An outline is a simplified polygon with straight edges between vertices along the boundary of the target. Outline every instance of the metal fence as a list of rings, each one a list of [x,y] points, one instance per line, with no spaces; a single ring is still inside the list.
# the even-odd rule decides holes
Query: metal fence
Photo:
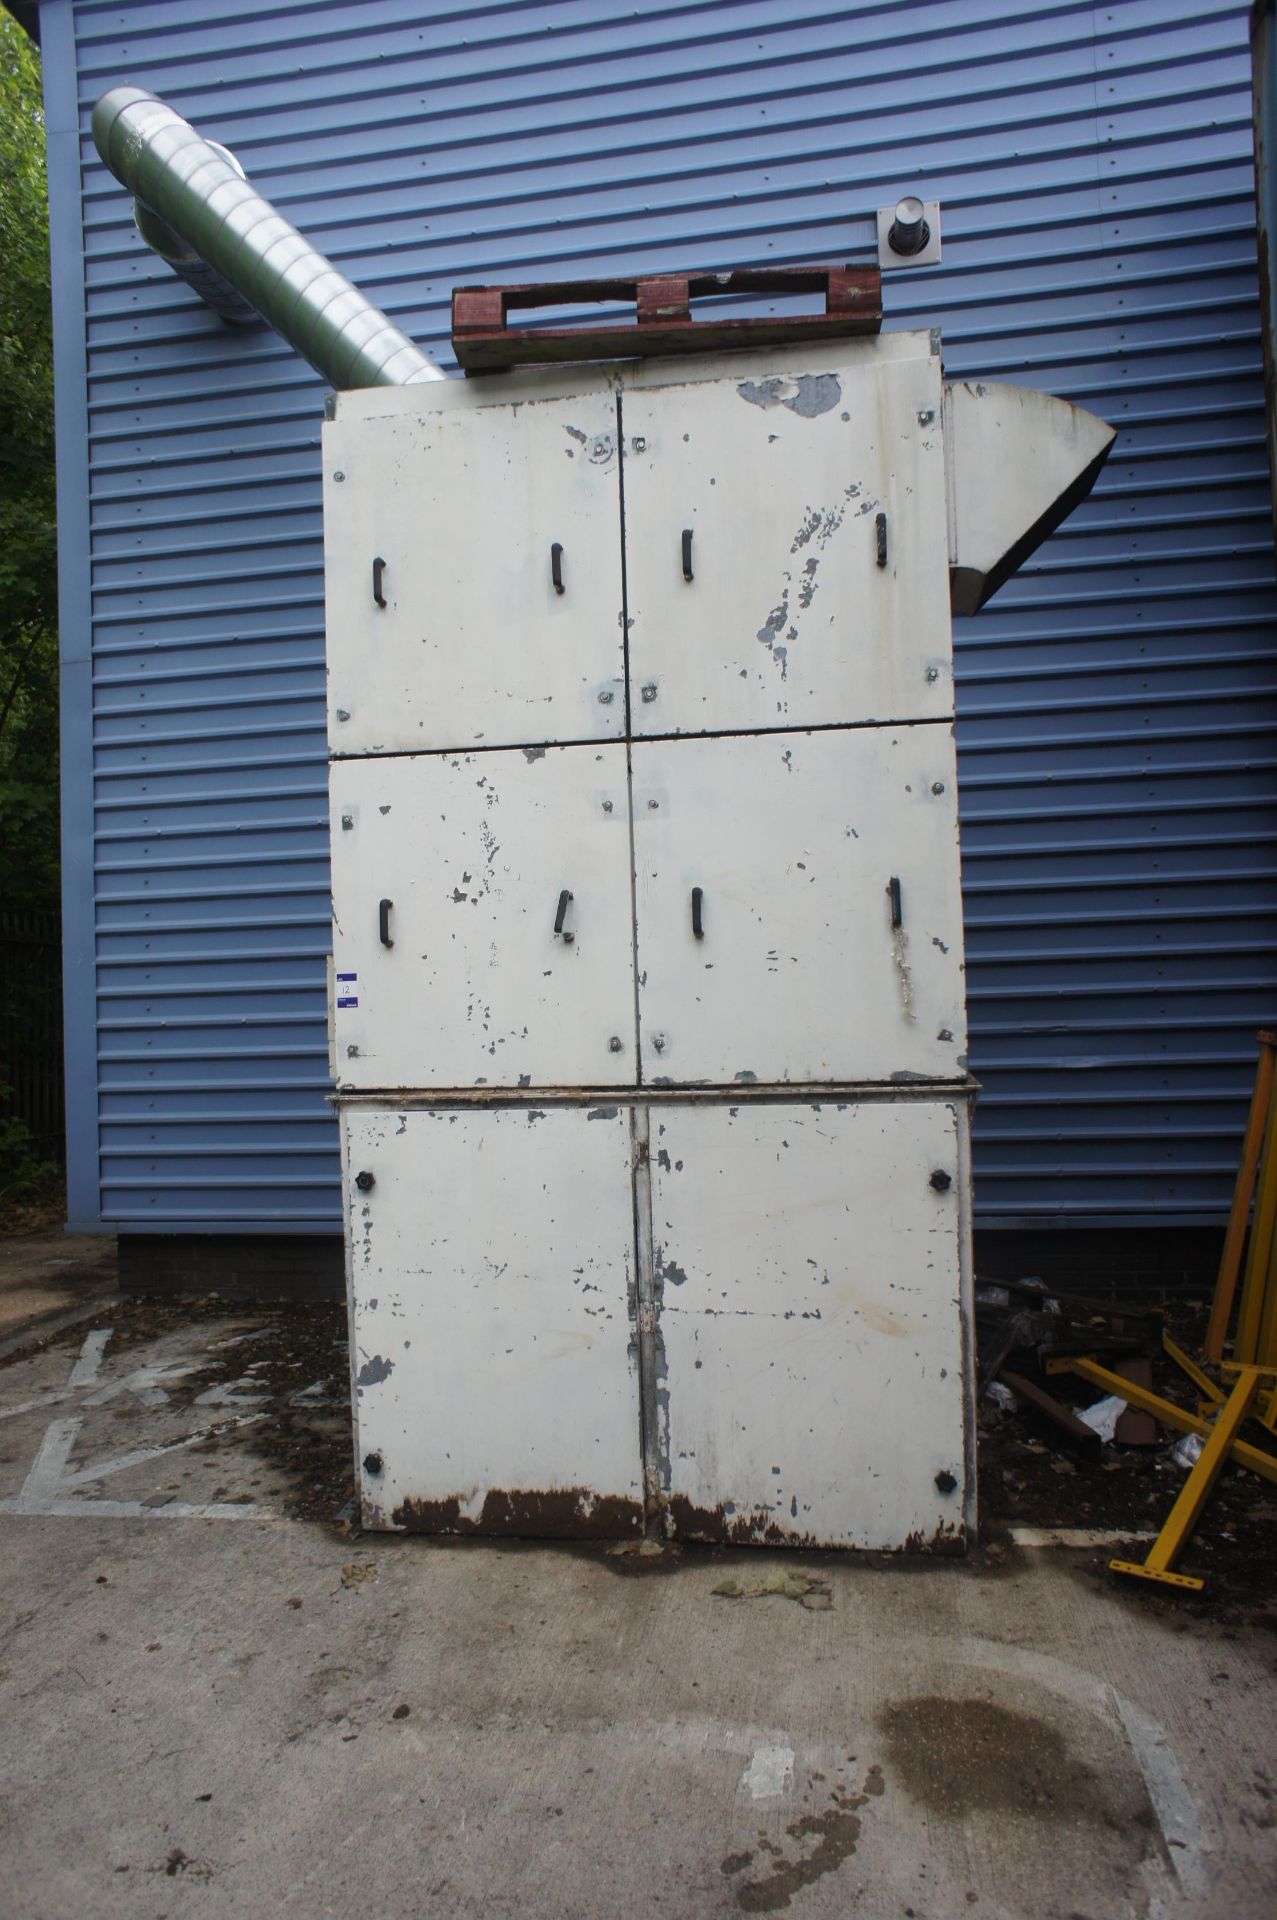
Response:
[[[62,1161],[64,1154],[64,1096],[62,1054],[61,940],[60,915],[55,911],[0,906],[0,1121],[22,1121],[31,1133],[33,1150],[39,1158]]]

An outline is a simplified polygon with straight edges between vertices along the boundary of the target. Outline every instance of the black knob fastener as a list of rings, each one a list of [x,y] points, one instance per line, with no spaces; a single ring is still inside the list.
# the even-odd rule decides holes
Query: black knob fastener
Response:
[[[368,1192],[372,1190],[376,1183],[375,1175],[370,1170],[362,1170],[355,1176],[355,1185],[362,1192]]]
[[[930,1176],[930,1185],[936,1192],[944,1192],[949,1190],[952,1185],[952,1177],[948,1171],[941,1169],[935,1169]]]
[[[365,1471],[370,1475],[381,1475],[384,1463],[381,1453],[373,1451],[364,1457],[363,1464]]]

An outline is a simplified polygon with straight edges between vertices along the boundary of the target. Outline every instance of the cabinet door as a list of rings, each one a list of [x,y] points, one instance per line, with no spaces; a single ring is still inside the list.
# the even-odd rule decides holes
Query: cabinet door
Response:
[[[946,717],[953,713],[940,361],[930,354],[880,359],[864,354],[833,371],[789,377],[784,366],[762,362],[756,373],[626,394],[624,399],[626,540],[633,725],[648,734]]]
[[[334,423],[325,435],[325,515],[329,739],[337,755],[577,740],[623,734],[624,704],[616,400],[605,392],[570,399],[412,412]]]
[[[342,1115],[357,1456],[364,1525],[437,1532],[566,1536],[634,1533],[643,1525],[639,1396],[634,1323],[631,1125],[626,1108],[477,1111],[346,1108]]]
[[[658,1353],[668,1394],[659,1443],[673,1529],[683,1538],[869,1549],[961,1545],[966,1514],[967,1400],[963,1327],[966,1298],[964,1113],[952,1104],[899,1098],[858,1105],[691,1105],[652,1108],[650,1150]]]
[[[957,1077],[964,1071],[965,1027],[954,755],[950,728],[924,726],[635,744],[632,752],[642,1068],[648,1084],[868,1081]]]
[[[334,762],[331,771],[334,926],[333,1063],[338,1086],[348,1090],[620,1084],[634,1077],[633,950],[625,747],[619,745]]]

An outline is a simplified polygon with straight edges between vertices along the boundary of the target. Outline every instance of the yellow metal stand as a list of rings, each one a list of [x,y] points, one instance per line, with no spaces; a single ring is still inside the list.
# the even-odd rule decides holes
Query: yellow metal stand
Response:
[[[1250,1445],[1238,1438],[1242,1424],[1252,1413],[1269,1432],[1277,1431],[1277,1100],[1274,1096],[1277,1033],[1260,1032],[1258,1068],[1204,1351],[1229,1385],[1220,1386],[1165,1333],[1164,1352],[1203,1396],[1195,1415],[1162,1396],[1132,1384],[1090,1356],[1047,1360],[1047,1373],[1071,1371],[1182,1433],[1196,1433],[1206,1442],[1144,1564],[1111,1560],[1113,1572],[1200,1592],[1203,1580],[1172,1571],[1199,1519],[1222,1468],[1230,1460],[1277,1484],[1277,1455]],[[1246,1260],[1230,1361],[1222,1360],[1244,1245]]]
[[[1272,1098],[1277,1047],[1277,1035],[1263,1030],[1257,1036],[1259,1047],[1257,1072],[1214,1299],[1204,1347],[1206,1358],[1215,1364],[1221,1362],[1261,1154],[1263,1146],[1269,1188],[1274,1188],[1271,1176],[1274,1108]],[[1270,1211],[1265,1234],[1258,1231],[1253,1238],[1268,1246],[1272,1236],[1273,1216]],[[1258,1230],[1265,1205],[1262,1199],[1255,1223]],[[1277,1208],[1277,1189],[1273,1189],[1273,1202]]]
[[[1109,1563],[1111,1571],[1185,1589],[1202,1591],[1204,1580],[1171,1571],[1193,1530],[1235,1442],[1237,1432],[1250,1410],[1260,1386],[1260,1369],[1242,1368],[1212,1430],[1144,1564],[1113,1559]]]
[[[1071,1371],[1107,1392],[1149,1412],[1163,1424],[1179,1432],[1196,1434],[1206,1440],[1213,1430],[1210,1421],[1185,1409],[1156,1393],[1136,1386],[1089,1357],[1071,1356],[1047,1360],[1045,1370],[1049,1375]],[[1234,1461],[1277,1485],[1277,1456],[1234,1438],[1230,1450]]]

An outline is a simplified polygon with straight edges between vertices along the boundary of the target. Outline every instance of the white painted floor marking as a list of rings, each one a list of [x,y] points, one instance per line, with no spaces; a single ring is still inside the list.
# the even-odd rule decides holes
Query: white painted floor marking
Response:
[[[1109,1689],[1111,1704],[1124,1729],[1141,1772],[1173,1866],[1184,1892],[1191,1896],[1204,1894],[1206,1883],[1202,1859],[1205,1843],[1192,1798],[1161,1726],[1113,1688]]]
[[[84,1420],[76,1417],[55,1418],[46,1430],[25,1482],[18,1496],[0,1499],[0,1513],[62,1517],[109,1518],[278,1518],[269,1508],[251,1502],[184,1502],[151,1495],[150,1500],[111,1500],[81,1496],[73,1491],[153,1459],[268,1417],[263,1413],[250,1413],[202,1428],[175,1441],[138,1449],[68,1472],[69,1458]],[[166,1386],[198,1370],[195,1365],[159,1362],[140,1367],[94,1391],[80,1404],[99,1407],[127,1393],[148,1407],[168,1405],[170,1397]],[[87,1334],[64,1388],[55,1389],[0,1413],[2,1419],[57,1404],[98,1381],[112,1329],[99,1327]],[[253,1405],[266,1396],[235,1391],[257,1383],[243,1379],[199,1396],[195,1404]]]
[[[193,1404],[197,1406],[238,1405],[258,1404],[268,1399],[269,1393],[244,1391],[255,1387],[259,1384],[250,1378],[242,1378],[235,1381],[218,1383],[197,1396]]]
[[[85,1340],[68,1380],[68,1387],[73,1389],[93,1383],[98,1378],[106,1347],[112,1336],[112,1328],[90,1330]]]
[[[6,1419],[62,1402],[70,1397],[70,1389],[57,1389],[43,1394],[34,1399],[0,1411],[0,1419]]]
[[[956,1664],[968,1663],[1002,1676],[1021,1675],[1120,1724],[1139,1770],[1181,1889],[1192,1896],[1206,1885],[1204,1859],[1213,1849],[1197,1818],[1195,1805],[1163,1728],[1103,1678],[1052,1656],[983,1639],[973,1639],[951,1656]]]
[[[47,1498],[56,1491],[67,1463],[74,1440],[83,1423],[76,1417],[52,1421],[45,1433],[19,1498]]]
[[[1158,1536],[1153,1531],[1117,1531],[1101,1529],[1012,1527],[1010,1531],[1012,1541],[1018,1546],[1025,1548],[1099,1548],[1115,1546],[1129,1542],[1151,1542]]]
[[[71,1497],[29,1503],[19,1496],[13,1499],[0,1499],[0,1514],[42,1517],[76,1517],[101,1520],[123,1518],[244,1519],[276,1520],[280,1517],[267,1508],[255,1504],[210,1503],[196,1504],[173,1501],[161,1506],[146,1506],[143,1502],[100,1500]]]
[[[270,1511],[253,1503],[216,1502],[195,1504],[173,1501],[153,1506],[144,1501],[108,1501],[68,1496],[71,1489],[93,1483],[134,1466],[265,1418],[263,1414],[252,1414],[211,1427],[203,1428],[170,1443],[134,1450],[68,1474],[67,1467],[72,1447],[83,1423],[79,1418],[63,1418],[50,1423],[23,1488],[16,1498],[0,1500],[0,1512],[88,1517],[258,1517]]]
[[[0,1419],[6,1419],[62,1402],[76,1389],[93,1384],[99,1376],[105,1349],[112,1335],[112,1328],[91,1330],[84,1342],[64,1388],[50,1390],[16,1406],[0,1410]]]
[[[84,1404],[93,1407],[101,1406],[122,1395],[131,1395],[144,1406],[156,1407],[168,1404],[170,1397],[165,1383],[172,1383],[198,1370],[195,1364],[157,1362],[142,1366],[114,1381],[110,1381],[87,1398]]]
[[[755,1749],[748,1767],[742,1776],[741,1789],[747,1789],[754,1800],[779,1796],[785,1792],[792,1778],[795,1755],[791,1748],[778,1745],[763,1745]]]

